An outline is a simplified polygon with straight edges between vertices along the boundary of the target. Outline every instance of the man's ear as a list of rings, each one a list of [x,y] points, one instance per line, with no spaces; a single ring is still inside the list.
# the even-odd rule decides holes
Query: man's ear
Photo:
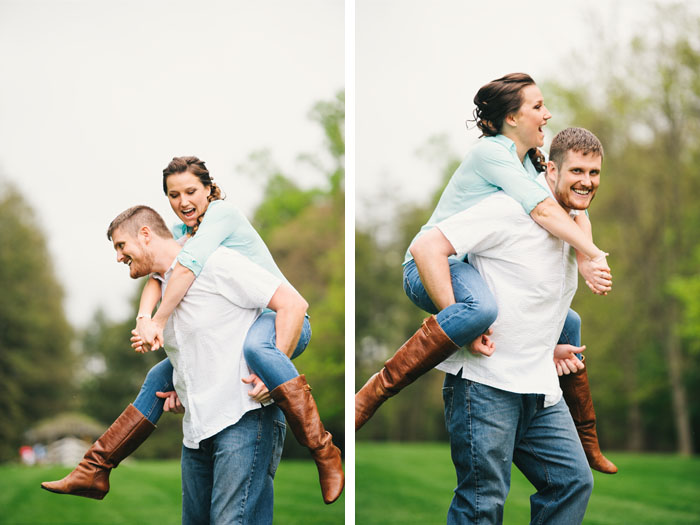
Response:
[[[144,225],[139,230],[138,235],[145,243],[149,243],[152,237],[152,234],[149,227]]]
[[[551,160],[550,159],[547,163],[546,172],[546,178],[554,182],[556,181],[558,174],[558,169],[555,163]]]

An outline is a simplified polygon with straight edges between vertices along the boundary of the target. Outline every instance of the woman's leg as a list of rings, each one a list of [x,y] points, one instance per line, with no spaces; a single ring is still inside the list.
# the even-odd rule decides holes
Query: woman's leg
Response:
[[[439,325],[456,345],[460,347],[471,342],[486,331],[495,321],[497,316],[497,304],[494,296],[477,270],[467,262],[450,259],[450,270],[453,289],[456,303],[439,312],[432,302],[420,279],[414,260],[407,263],[404,268],[404,291],[412,302],[429,313],[436,314],[436,318]]]
[[[61,480],[50,482],[43,482],[40,487],[55,493],[81,496],[101,500],[109,491],[109,477],[110,471],[147,439],[155,427],[140,411],[130,404],[99,439],[89,448],[83,459],[73,471]]]
[[[77,495],[102,500],[109,490],[109,475],[111,470],[140,446],[155,428],[155,424],[163,412],[164,400],[157,397],[156,392],[173,390],[172,378],[173,370],[170,360],[166,358],[151,368],[134,403],[128,406],[103,435],[91,446],[78,466],[62,480],[42,483],[41,487],[54,493]]]
[[[151,423],[156,424],[163,413],[164,399],[156,397],[156,392],[165,392],[174,390],[172,375],[173,377],[173,368],[167,356],[149,370],[140,391],[133,404]]]
[[[425,320],[422,326],[385,364],[380,372],[371,377],[355,397],[355,426],[358,431],[385,400],[392,396],[446,359],[462,346],[471,342],[486,331],[496,319],[497,313],[496,301],[478,272],[469,263],[450,259],[450,270],[456,303],[438,312],[422,284],[415,264],[412,260],[404,266],[404,290],[414,304],[434,315]]]
[[[569,344],[577,347],[581,346],[581,318],[574,310],[570,308],[567,313],[567,316],[559,339],[557,344]],[[581,360],[583,359],[583,355],[577,352],[576,356]]]
[[[299,374],[288,356],[276,347],[275,312],[265,312],[255,322],[249,330],[244,343],[244,356],[251,370],[262,379],[263,383],[267,386],[274,401],[283,412],[292,431],[299,443],[308,448],[316,464],[324,502],[331,503],[339,497],[344,487],[344,478],[340,450],[333,445],[331,435],[325,428],[320,418],[316,405],[304,376]],[[311,335],[309,319],[305,317],[300,338],[291,358],[297,357],[307,348]]]
[[[560,376],[560,385],[565,401],[569,408],[590,467],[601,472],[613,474],[619,469],[602,454],[598,440],[596,426],[596,418],[590,390],[586,368],[577,372]],[[565,323],[558,344],[570,344],[576,346],[581,346],[581,318],[574,310],[569,309]],[[583,356],[579,352],[578,357],[583,360]]]
[[[243,345],[244,356],[251,370],[260,377],[270,391],[285,382],[298,376],[299,374],[289,357],[276,347],[275,312],[265,312],[255,321],[249,330]],[[311,335],[311,330],[308,318],[305,318],[300,337],[291,359],[298,357],[307,348]]]

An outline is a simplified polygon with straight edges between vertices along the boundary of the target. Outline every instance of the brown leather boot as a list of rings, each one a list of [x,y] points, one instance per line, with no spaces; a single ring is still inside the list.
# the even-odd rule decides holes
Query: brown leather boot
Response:
[[[332,442],[332,435],[325,428],[320,418],[316,404],[310,392],[311,388],[307,383],[304,375],[300,375],[280,385],[271,391],[270,395],[283,412],[294,435],[299,443],[308,448],[317,466],[323,499],[326,504],[333,503],[342,493],[344,485],[344,476],[340,451]]]
[[[68,494],[102,500],[109,490],[109,476],[111,469],[116,467],[120,462],[139,447],[143,443],[156,427],[140,411],[130,404],[101,437],[91,446],[78,466],[67,476],[61,480],[41,483],[41,487],[49,491],[60,494]]]
[[[443,361],[460,348],[451,340],[438,324],[434,315],[423,321],[421,328],[387,361],[382,369],[371,377],[355,396],[355,430],[359,430],[372,416],[382,403],[408,385]]]
[[[559,378],[565,401],[569,408],[590,467],[598,471],[612,475],[618,471],[617,467],[601,453],[596,428],[596,418],[589,385],[586,368],[575,373],[563,375]]]

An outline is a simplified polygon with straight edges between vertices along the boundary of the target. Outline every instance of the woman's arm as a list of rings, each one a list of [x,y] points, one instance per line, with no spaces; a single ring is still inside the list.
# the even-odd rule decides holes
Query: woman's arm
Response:
[[[600,295],[607,295],[607,292],[611,291],[612,283],[611,274],[609,270],[600,270],[593,261],[577,250],[577,259],[579,272],[583,276],[586,283],[593,293]],[[589,218],[586,213],[579,213],[574,220],[588,238],[592,240],[592,226]]]
[[[492,185],[501,189],[520,203],[533,220],[553,235],[573,246],[576,250],[595,261],[598,269],[609,269],[605,258],[606,254],[593,243],[592,238],[579,228],[560,205],[552,198],[547,190],[531,177],[513,154],[502,146],[492,143],[484,143],[483,147],[476,150],[475,168],[478,175]]]
[[[156,350],[163,346],[163,331],[169,317],[182,299],[183,299],[192,283],[194,282],[195,276],[193,272],[178,262],[175,265],[159,307],[152,319],[144,319],[142,326],[138,331],[143,340],[150,344],[152,350]]]
[[[136,321],[136,326],[135,330],[139,333],[145,330],[145,326],[150,322],[151,315],[154,309],[161,297],[161,284],[159,280],[150,277],[143,289],[139,305],[138,313]],[[134,347],[138,352],[143,352],[148,349],[143,347],[143,346]]]
[[[282,283],[277,289],[268,303],[268,307],[276,312],[275,327],[277,348],[291,358],[292,355],[297,345],[302,331],[305,315],[308,308],[308,304],[300,294],[292,287],[286,283]]]
[[[455,250],[450,242],[438,228],[433,228],[417,238],[409,248],[415,262],[423,286],[434,304],[440,311],[456,302],[452,285],[448,256],[455,254]]]
[[[223,242],[227,238],[235,233],[245,219],[233,206],[227,206],[222,203],[210,204],[196,234],[188,240],[178,256],[173,272],[169,280],[159,308],[151,321],[144,321],[138,335],[150,345],[152,350],[156,350],[163,345],[163,330],[169,317],[182,299],[210,256]]]
[[[607,254],[598,248],[593,242],[591,236],[586,234],[571,218],[565,210],[552,198],[548,197],[542,201],[531,211],[530,216],[542,227],[553,235],[566,242],[590,259],[596,262],[597,267],[602,268],[609,269],[605,258]]]

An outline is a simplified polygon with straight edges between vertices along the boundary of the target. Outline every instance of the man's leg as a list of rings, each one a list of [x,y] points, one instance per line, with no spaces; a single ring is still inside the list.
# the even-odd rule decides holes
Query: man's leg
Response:
[[[243,523],[253,525],[268,525],[272,523],[273,509],[273,480],[281,456],[286,428],[280,410],[274,404],[263,408],[247,412],[237,423],[223,430],[213,437],[213,486],[211,498],[211,523],[218,525]]]
[[[212,438],[200,442],[200,449],[191,449],[183,446],[181,460],[182,490],[182,523],[189,525],[208,525],[210,521],[210,510],[212,495],[213,472],[212,467]]]
[[[593,487],[593,478],[587,463],[585,455],[567,407],[563,399],[553,407],[541,408],[543,396],[527,396],[529,406],[526,407],[524,425],[519,433],[514,455],[514,462],[538,491],[531,497],[531,523],[553,525],[582,523],[586,509]]]
[[[448,512],[447,525],[469,523],[500,524],[503,519],[503,508],[510,486],[512,456],[521,409],[520,395],[503,391],[457,377],[451,374],[446,374],[443,391],[446,424],[450,437],[452,459],[456,470],[458,483]]]

